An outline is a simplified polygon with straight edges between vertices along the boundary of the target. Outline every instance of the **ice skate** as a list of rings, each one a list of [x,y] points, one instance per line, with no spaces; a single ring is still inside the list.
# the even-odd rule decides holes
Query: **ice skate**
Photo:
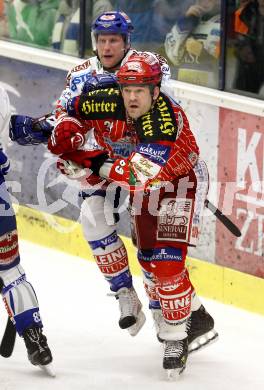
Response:
[[[37,327],[32,327],[26,329],[23,334],[24,341],[26,346],[29,360],[33,365],[38,366],[49,375],[53,377],[55,376],[55,372],[51,363],[53,359],[52,360],[52,355],[48,345],[46,336],[43,335],[41,328]]]
[[[178,377],[185,369],[188,356],[188,340],[186,337],[185,339],[172,341],[172,340],[164,341],[164,350],[163,367],[167,373],[168,379],[173,379]]]
[[[144,324],[146,320],[145,316],[142,310],[142,305],[138,297],[136,292],[133,287],[129,288],[122,288],[116,292],[116,296],[119,301],[119,306],[121,315],[119,321],[119,325],[121,329],[127,329],[131,336],[135,336],[140,330]]]
[[[50,363],[46,365],[38,365],[41,370],[45,372],[48,376],[55,377],[56,377],[56,374],[52,363]]]
[[[214,320],[210,315],[205,309],[203,305],[196,311],[193,311],[187,323],[188,345],[188,354],[197,351],[207,346],[218,339],[218,333],[214,329]],[[160,309],[153,309],[151,310],[153,318],[157,336],[160,343],[164,341],[159,335],[163,330],[166,325]]]
[[[202,304],[199,309],[192,312],[190,317],[187,323],[187,329],[189,348],[189,354],[193,352],[201,349],[210,344],[218,338],[218,333],[214,329],[214,319],[210,315],[205,309]]]
[[[155,328],[158,341],[161,343],[165,342],[164,341],[159,335],[163,330],[164,326],[166,326],[166,324],[163,317],[161,309],[151,309],[151,312]]]

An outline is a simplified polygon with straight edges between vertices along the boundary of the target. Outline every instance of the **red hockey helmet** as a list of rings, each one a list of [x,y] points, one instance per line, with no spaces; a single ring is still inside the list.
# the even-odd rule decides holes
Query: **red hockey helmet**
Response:
[[[142,52],[140,53],[131,55],[126,63],[122,65],[120,69],[117,73],[117,79],[120,85],[125,85],[129,84],[131,85],[135,84],[152,85],[160,85],[162,76],[161,66],[157,58],[151,53]]]

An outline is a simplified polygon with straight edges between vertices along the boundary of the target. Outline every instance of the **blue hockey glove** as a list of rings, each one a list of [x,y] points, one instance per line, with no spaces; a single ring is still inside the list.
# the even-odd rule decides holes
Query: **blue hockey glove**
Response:
[[[68,100],[67,105],[67,111],[68,115],[72,117],[76,117],[76,116],[78,112],[78,104],[80,97],[79,95]]]
[[[82,91],[84,94],[95,90],[102,89],[114,88],[118,87],[117,79],[115,74],[106,73],[104,74],[98,74],[89,76],[89,77],[84,84]]]
[[[48,139],[52,133],[53,127],[52,123],[45,119],[39,120],[28,116],[18,115],[12,115],[10,120],[9,129],[9,135],[11,140],[16,142],[21,145],[36,145],[42,143],[47,143]]]
[[[4,175],[6,175],[8,173],[10,166],[9,160],[8,159],[6,155],[3,151],[1,144],[0,142],[0,172]]]

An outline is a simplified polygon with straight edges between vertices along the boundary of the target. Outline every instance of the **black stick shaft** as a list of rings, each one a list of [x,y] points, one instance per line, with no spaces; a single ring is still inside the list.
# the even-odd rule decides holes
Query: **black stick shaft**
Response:
[[[237,237],[239,237],[241,236],[241,232],[239,228],[225,215],[208,200],[206,198],[205,203],[205,207],[206,207],[218,218],[231,233]]]
[[[16,337],[16,329],[10,318],[8,316],[8,318],[5,330],[1,341],[0,348],[0,355],[3,357],[7,358],[11,356],[14,348]],[[4,284],[2,279],[0,277],[0,294],[1,292]]]

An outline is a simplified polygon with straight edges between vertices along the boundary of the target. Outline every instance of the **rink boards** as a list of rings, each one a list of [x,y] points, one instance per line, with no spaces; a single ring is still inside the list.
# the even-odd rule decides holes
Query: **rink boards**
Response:
[[[204,261],[188,257],[187,263],[191,279],[198,293],[205,297],[215,299],[221,302],[235,306],[264,315],[264,307],[263,303],[264,289],[264,279],[260,278],[222,266]],[[83,236],[80,224],[61,217],[51,215],[24,206],[20,206],[16,208],[19,233],[22,238],[48,247],[58,249],[74,255],[76,255],[88,260],[93,260],[92,254]],[[128,251],[130,268],[134,275],[140,275],[141,273],[136,256],[136,251],[130,239],[123,236],[122,238]]]

